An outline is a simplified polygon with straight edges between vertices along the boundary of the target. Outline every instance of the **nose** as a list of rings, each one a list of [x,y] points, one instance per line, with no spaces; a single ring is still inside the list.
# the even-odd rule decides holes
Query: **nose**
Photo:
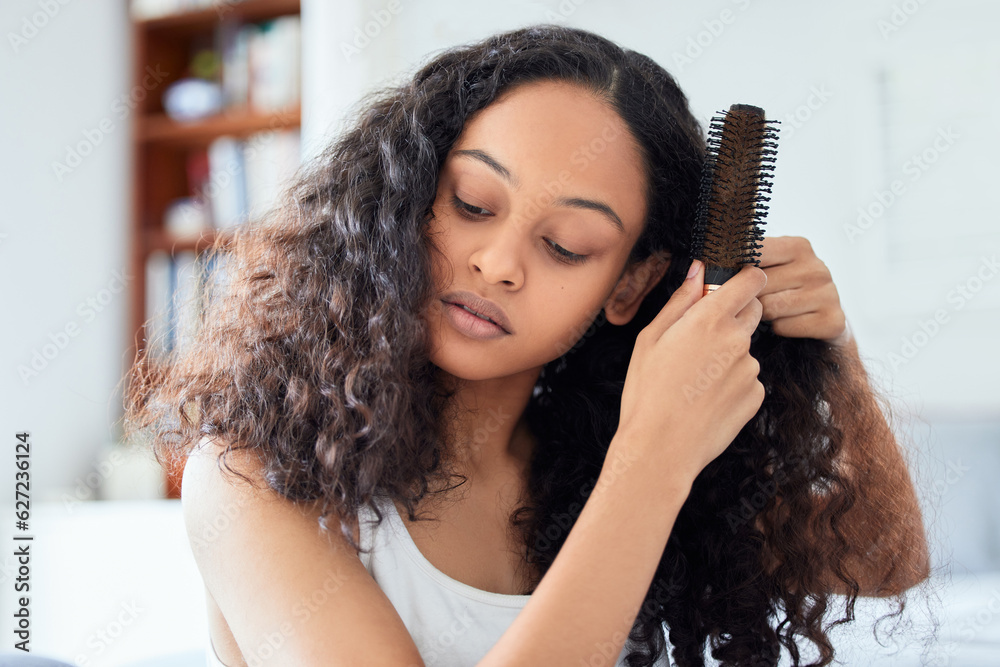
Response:
[[[484,278],[491,284],[502,282],[512,287],[519,287],[523,280],[522,249],[523,240],[521,226],[510,218],[492,225],[482,235],[469,258],[470,269],[481,272]]]

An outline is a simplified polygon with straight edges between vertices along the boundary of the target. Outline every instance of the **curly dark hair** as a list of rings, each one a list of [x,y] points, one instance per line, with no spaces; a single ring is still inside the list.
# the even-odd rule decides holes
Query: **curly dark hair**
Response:
[[[400,501],[410,515],[427,494],[447,491],[466,479],[451,470],[456,448],[447,441],[448,391],[428,357],[426,322],[419,316],[435,296],[426,230],[442,164],[470,116],[516,85],[541,80],[571,81],[607,101],[625,122],[640,148],[647,181],[647,218],[627,262],[630,266],[660,252],[675,258],[630,323],[609,327],[601,311],[571,349],[544,365],[524,415],[538,443],[530,465],[530,500],[509,517],[541,574],[552,564],[597,480],[619,418],[622,389],[635,339],[680,285],[690,264],[692,227],[705,153],[705,135],[674,78],[651,59],[588,31],[555,25],[531,25],[438,53],[405,82],[372,92],[358,104],[358,120],[314,159],[304,163],[274,210],[238,229],[228,247],[218,242],[207,252],[227,255],[226,278],[211,294],[197,337],[159,363],[136,364],[130,374],[125,418],[129,435],[147,429],[158,462],[172,468],[204,437],[222,436],[229,444],[219,463],[235,448],[252,450],[262,463],[268,485],[291,500],[322,500],[323,517],[340,516],[340,531],[357,549],[348,520],[378,492]],[[879,461],[847,461],[845,444],[862,453],[878,438],[891,437],[862,365],[823,340],[780,338],[762,321],[751,345],[767,395],[757,415],[747,423],[726,451],[701,471],[684,503],[629,638],[628,665],[644,667],[666,652],[664,625],[678,666],[703,666],[706,646],[723,666],[776,665],[782,645],[799,666],[801,637],[818,649],[817,665],[829,665],[835,652],[823,624],[832,609],[831,580],[848,591],[842,623],[851,620],[860,585],[851,566],[865,560],[878,576],[871,588],[888,592],[900,555],[878,548],[904,527],[894,500],[860,488],[860,481]],[[861,507],[878,508],[885,521],[858,538],[844,517]]]

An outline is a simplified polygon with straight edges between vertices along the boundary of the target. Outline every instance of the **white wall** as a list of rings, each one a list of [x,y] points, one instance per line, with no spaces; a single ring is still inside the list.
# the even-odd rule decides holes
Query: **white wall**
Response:
[[[127,294],[116,276],[126,269],[129,123],[116,112],[115,100],[129,92],[129,36],[123,2],[46,2],[51,17],[37,0],[0,3],[0,179],[0,268],[3,360],[0,364],[0,429],[6,442],[0,462],[4,481],[4,504],[9,503],[13,487],[13,436],[22,429],[31,432],[31,498],[57,497],[91,472],[99,449],[114,437],[109,427],[121,414],[121,396],[114,391],[124,371]],[[65,163],[70,148],[85,152],[92,149],[71,172],[57,175],[52,163]],[[30,368],[36,352],[39,371],[22,380],[21,367]]]

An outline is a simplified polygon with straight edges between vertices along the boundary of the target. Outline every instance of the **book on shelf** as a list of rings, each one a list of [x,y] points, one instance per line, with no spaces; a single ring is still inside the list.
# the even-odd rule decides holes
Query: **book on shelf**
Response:
[[[172,261],[169,253],[163,250],[155,250],[146,257],[146,293],[145,298],[146,312],[145,347],[151,358],[161,358],[168,348],[167,333],[170,325],[169,306],[169,299],[171,292],[170,284],[172,268]]]
[[[224,106],[229,109],[245,109],[259,114],[290,108],[298,104],[301,96],[301,21],[299,15],[287,15],[256,23],[241,23],[234,19],[221,21],[216,30],[216,47],[222,63],[221,82]]]
[[[218,229],[231,228],[247,220],[247,199],[243,150],[239,139],[229,136],[221,136],[212,141],[207,150],[209,169],[209,177],[202,190],[202,195],[210,205],[212,225]]]
[[[148,256],[146,266],[146,347],[149,357],[153,360],[163,359],[168,354],[185,351],[203,326],[205,310],[228,278],[227,262],[230,256],[226,252],[213,256],[192,251],[182,251],[171,254],[163,250],[156,250]]]
[[[301,161],[301,134],[298,128],[260,132],[243,139],[226,136],[216,138],[207,149],[207,177],[189,172],[189,180],[197,180],[194,191],[200,193],[207,206],[212,227],[219,229],[228,229],[263,215],[275,205],[283,189],[288,186]]]
[[[199,274],[202,263],[194,251],[181,251],[175,255],[173,265],[172,292],[170,302],[170,346],[182,352],[197,332],[202,305],[200,297]]]

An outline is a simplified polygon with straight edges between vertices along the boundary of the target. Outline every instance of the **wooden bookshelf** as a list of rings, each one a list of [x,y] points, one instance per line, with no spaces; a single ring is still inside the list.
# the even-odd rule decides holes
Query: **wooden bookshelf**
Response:
[[[270,114],[262,114],[243,111],[223,113],[209,118],[183,123],[179,123],[170,119],[166,114],[151,114],[139,120],[138,136],[140,141],[154,146],[181,148],[204,146],[220,135],[227,134],[241,137],[262,131],[300,126],[300,108],[296,106],[287,110]]]
[[[210,245],[217,234],[228,235],[226,231],[210,229],[196,237],[175,237],[165,228],[164,217],[170,203],[178,198],[191,196],[186,161],[190,151],[205,148],[221,135],[244,139],[257,132],[300,127],[301,113],[298,103],[279,110],[260,112],[248,106],[194,121],[178,122],[166,115],[161,99],[168,85],[184,76],[194,47],[212,43],[220,22],[258,23],[283,16],[300,14],[300,0],[230,0],[206,8],[150,18],[132,18],[132,87],[130,92],[131,152],[129,271],[131,279],[128,331],[129,348],[127,357],[133,363],[152,363],[145,359],[147,306],[146,266],[151,254],[164,250],[173,256],[180,251],[202,251]],[[166,471],[166,498],[180,498],[180,465]]]

